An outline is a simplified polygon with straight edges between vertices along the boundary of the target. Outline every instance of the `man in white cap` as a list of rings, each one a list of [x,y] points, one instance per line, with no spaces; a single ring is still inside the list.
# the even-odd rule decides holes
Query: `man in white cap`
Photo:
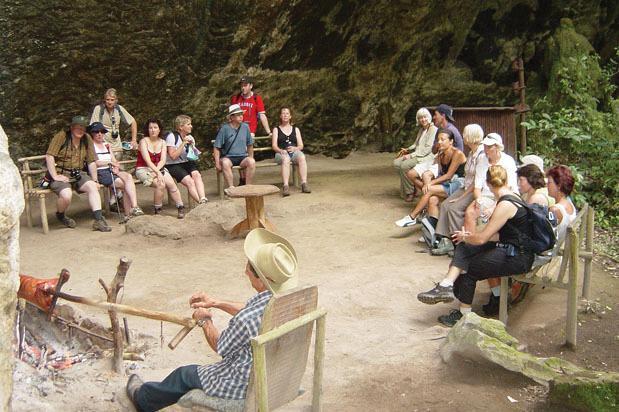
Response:
[[[228,123],[224,124],[219,130],[214,143],[214,156],[215,166],[217,170],[223,172],[225,182],[230,189],[234,187],[232,167],[237,166],[245,170],[245,180],[247,184],[251,184],[255,171],[255,161],[253,157],[253,139],[250,132],[249,126],[243,122],[243,109],[237,104],[231,104],[228,109]]]
[[[175,403],[186,393],[193,389],[201,389],[206,393],[210,407],[216,410],[243,410],[253,360],[250,339],[258,335],[265,307],[273,295],[296,287],[298,282],[298,268],[296,252],[290,243],[284,238],[264,229],[254,229],[247,235],[244,245],[245,254],[248,260],[245,269],[245,275],[257,293],[244,304],[216,299],[203,292],[196,293],[189,300],[190,305],[194,310],[193,317],[202,330],[210,347],[223,357],[221,361],[210,365],[188,365],[177,368],[161,382],[142,382],[138,375],[132,373],[127,383],[127,395],[138,411],[155,411]],[[226,329],[220,332],[212,322],[211,308],[217,308],[233,316]]]

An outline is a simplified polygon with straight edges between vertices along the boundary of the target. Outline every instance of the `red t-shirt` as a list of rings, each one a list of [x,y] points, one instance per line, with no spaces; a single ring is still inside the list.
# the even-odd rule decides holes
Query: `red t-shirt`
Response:
[[[258,113],[265,113],[265,110],[262,98],[258,95],[254,93],[248,98],[243,97],[241,93],[231,96],[231,104],[240,104],[241,109],[245,110],[243,118],[244,122],[248,123],[250,132],[255,134],[257,129],[258,123]]]

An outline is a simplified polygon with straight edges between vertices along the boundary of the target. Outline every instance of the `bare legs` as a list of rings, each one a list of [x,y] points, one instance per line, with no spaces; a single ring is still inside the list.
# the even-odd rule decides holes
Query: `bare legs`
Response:
[[[200,202],[205,196],[204,186],[201,175],[198,171],[194,171],[189,175],[185,176],[180,183],[184,185],[187,189],[190,195],[196,202]]]

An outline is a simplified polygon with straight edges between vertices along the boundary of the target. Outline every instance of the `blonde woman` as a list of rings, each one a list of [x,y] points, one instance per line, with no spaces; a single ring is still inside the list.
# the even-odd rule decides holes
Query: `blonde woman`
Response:
[[[441,302],[450,302],[457,298],[460,302],[460,307],[445,315],[439,317],[439,322],[451,327],[465,314],[470,312],[477,281],[497,276],[506,276],[528,272],[533,264],[535,254],[530,248],[527,242],[523,242],[522,234],[531,237],[533,233],[533,226],[528,217],[528,211],[518,203],[521,198],[510,189],[507,171],[502,166],[497,165],[488,167],[485,180],[497,203],[488,223],[479,233],[460,230],[454,232],[452,239],[457,246],[446,277],[431,290],[418,294],[418,300],[427,304],[435,304]]]
[[[290,167],[291,163],[297,163],[301,182],[301,189],[303,193],[312,193],[307,181],[307,164],[305,156],[303,152],[304,145],[300,130],[292,122],[292,114],[290,108],[284,106],[280,111],[280,125],[272,129],[272,148],[275,153],[275,162],[281,166],[282,177],[283,181],[282,196],[289,196],[289,185]]]
[[[176,131],[169,133],[166,137],[167,153],[166,168],[177,182],[183,184],[187,189],[191,197],[198,203],[207,203],[208,201],[205,195],[204,184],[196,162],[188,159],[188,153],[192,146],[195,146],[195,140],[191,134],[192,130],[191,118],[186,115],[180,115],[175,118],[174,124]]]
[[[413,144],[407,148],[402,148],[399,153],[399,156],[393,161],[393,165],[399,173],[400,178],[401,190],[404,195],[407,202],[413,201],[415,192],[415,187],[407,177],[406,173],[422,162],[433,160],[432,148],[435,137],[438,128],[432,122],[432,117],[429,111],[425,108],[420,108],[416,114],[417,125],[420,126],[415,140]]]
[[[161,137],[162,127],[161,122],[157,119],[151,118],[144,124],[143,131],[145,137],[140,141],[136,164],[136,177],[141,181],[144,186],[153,187],[154,191],[154,214],[160,214],[162,211],[162,207],[164,191],[167,189],[179,212],[179,218],[182,218],[184,214],[184,207],[181,196],[175,183],[170,174],[165,167],[167,157],[166,142]]]

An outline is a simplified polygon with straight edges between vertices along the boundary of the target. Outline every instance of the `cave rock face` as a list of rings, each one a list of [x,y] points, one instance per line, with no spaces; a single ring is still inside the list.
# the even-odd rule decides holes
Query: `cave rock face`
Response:
[[[238,79],[243,73],[255,76],[255,90],[263,96],[271,125],[276,124],[280,107],[291,106],[295,122],[305,134],[307,151],[342,156],[357,148],[388,149],[411,141],[415,135],[415,113],[419,107],[446,103],[456,106],[514,105],[511,84],[515,79],[510,67],[512,59],[523,56],[530,84],[528,96],[541,95],[552,82],[554,47],[565,35],[550,36],[565,29],[560,18],[570,17],[571,30],[584,40],[573,45],[610,55],[617,39],[616,28],[619,13],[611,2],[596,0],[585,3],[577,0],[541,2],[533,0],[487,1],[444,1],[440,6],[420,0],[358,2],[353,0],[331,1],[295,0],[220,1],[200,0],[170,2],[112,1],[107,8],[91,0],[72,5],[56,0],[44,2],[5,0],[0,7],[4,48],[2,58],[0,119],[14,138],[12,155],[43,153],[53,132],[62,129],[73,115],[90,113],[108,87],[118,88],[121,102],[141,123],[152,116],[163,119],[166,129],[171,129],[173,118],[180,113],[191,114],[198,143],[206,146],[221,125],[230,96],[238,91]]]

